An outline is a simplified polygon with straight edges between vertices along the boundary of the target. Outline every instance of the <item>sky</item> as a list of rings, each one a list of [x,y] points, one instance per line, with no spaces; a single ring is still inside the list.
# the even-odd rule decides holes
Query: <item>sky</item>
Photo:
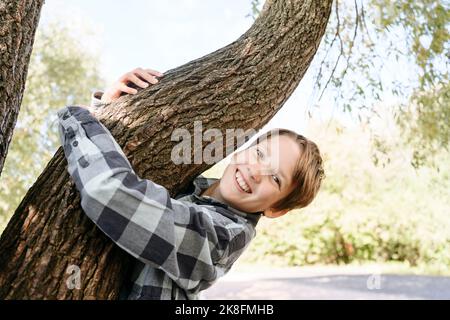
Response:
[[[104,67],[108,77],[116,78],[121,74],[137,66],[147,66],[162,70],[173,68],[204,55],[233,41],[252,25],[252,19],[244,17],[250,10],[250,4],[245,1],[216,1],[212,4],[207,1],[186,0],[164,1],[145,1],[139,0],[117,1],[98,0],[94,1],[78,0],[47,0],[43,9],[42,20],[49,18],[56,12],[60,16],[69,10],[71,16],[81,16],[94,25],[101,35]]]
[[[85,26],[96,32],[94,37],[79,36],[85,47],[101,52],[101,63],[100,70],[109,85],[123,74],[137,67],[150,68],[162,72],[175,68],[218,49],[237,39],[253,24],[253,18],[249,16],[251,9],[251,0],[183,0],[161,1],[129,0],[125,1],[109,0],[46,0],[42,11],[40,23],[44,24],[58,17],[70,25],[75,32]],[[314,76],[310,68],[297,88],[282,108],[263,130],[279,127],[287,128],[300,133],[304,132],[309,120],[306,112],[312,87],[311,86]],[[327,119],[331,114],[348,123],[354,121],[335,108],[334,100],[326,94],[319,104],[318,118]]]
[[[40,23],[46,23],[57,17],[64,17],[78,29],[80,24],[84,24],[95,30],[98,36],[93,39],[83,39],[86,46],[94,47],[101,52],[101,72],[109,85],[124,73],[138,67],[151,68],[162,72],[182,65],[192,60],[203,56],[232,42],[248,30],[253,22],[253,17],[246,16],[251,12],[251,1],[233,0],[217,0],[213,1],[197,0],[150,1],[140,0],[116,1],[112,0],[46,0],[41,15]],[[284,127],[301,133],[305,127],[305,105],[301,96],[302,90],[298,88],[278,113],[263,130],[267,130],[273,127]]]

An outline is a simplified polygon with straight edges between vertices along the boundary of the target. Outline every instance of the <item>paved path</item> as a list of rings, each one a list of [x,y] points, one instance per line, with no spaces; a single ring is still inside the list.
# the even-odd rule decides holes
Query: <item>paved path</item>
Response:
[[[243,270],[232,271],[209,289],[203,292],[202,299],[341,299],[345,300],[350,299],[450,299],[450,277],[385,274],[365,268],[356,269],[328,268],[293,268],[260,270],[256,266],[254,270]]]

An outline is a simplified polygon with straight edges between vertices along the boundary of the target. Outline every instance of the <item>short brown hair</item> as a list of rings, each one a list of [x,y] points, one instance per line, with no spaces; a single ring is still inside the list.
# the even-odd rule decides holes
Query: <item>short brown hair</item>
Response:
[[[294,188],[287,196],[277,202],[272,206],[274,210],[293,209],[299,209],[308,206],[313,200],[319,191],[322,181],[325,177],[323,166],[323,161],[319,149],[315,143],[302,135],[290,130],[281,128],[275,128],[259,136],[249,147],[251,147],[273,136],[288,136],[298,143],[301,152],[294,173],[293,180]]]

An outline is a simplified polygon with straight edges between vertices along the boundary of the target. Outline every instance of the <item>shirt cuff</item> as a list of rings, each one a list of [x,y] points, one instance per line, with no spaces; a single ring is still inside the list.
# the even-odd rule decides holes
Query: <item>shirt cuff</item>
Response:
[[[102,91],[95,91],[91,96],[91,107],[94,108],[99,107],[105,104],[101,100],[102,97],[104,92]]]
[[[60,109],[57,113],[59,120],[60,123],[63,129],[67,131],[78,131],[78,124],[75,122],[73,120],[72,114],[68,106],[63,108],[64,109]]]

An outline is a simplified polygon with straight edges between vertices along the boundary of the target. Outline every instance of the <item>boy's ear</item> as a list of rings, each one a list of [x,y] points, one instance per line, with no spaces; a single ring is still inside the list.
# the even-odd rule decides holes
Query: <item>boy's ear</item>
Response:
[[[287,213],[290,210],[286,209],[276,211],[270,208],[265,210],[264,211],[264,216],[270,218],[275,218],[280,217]]]

